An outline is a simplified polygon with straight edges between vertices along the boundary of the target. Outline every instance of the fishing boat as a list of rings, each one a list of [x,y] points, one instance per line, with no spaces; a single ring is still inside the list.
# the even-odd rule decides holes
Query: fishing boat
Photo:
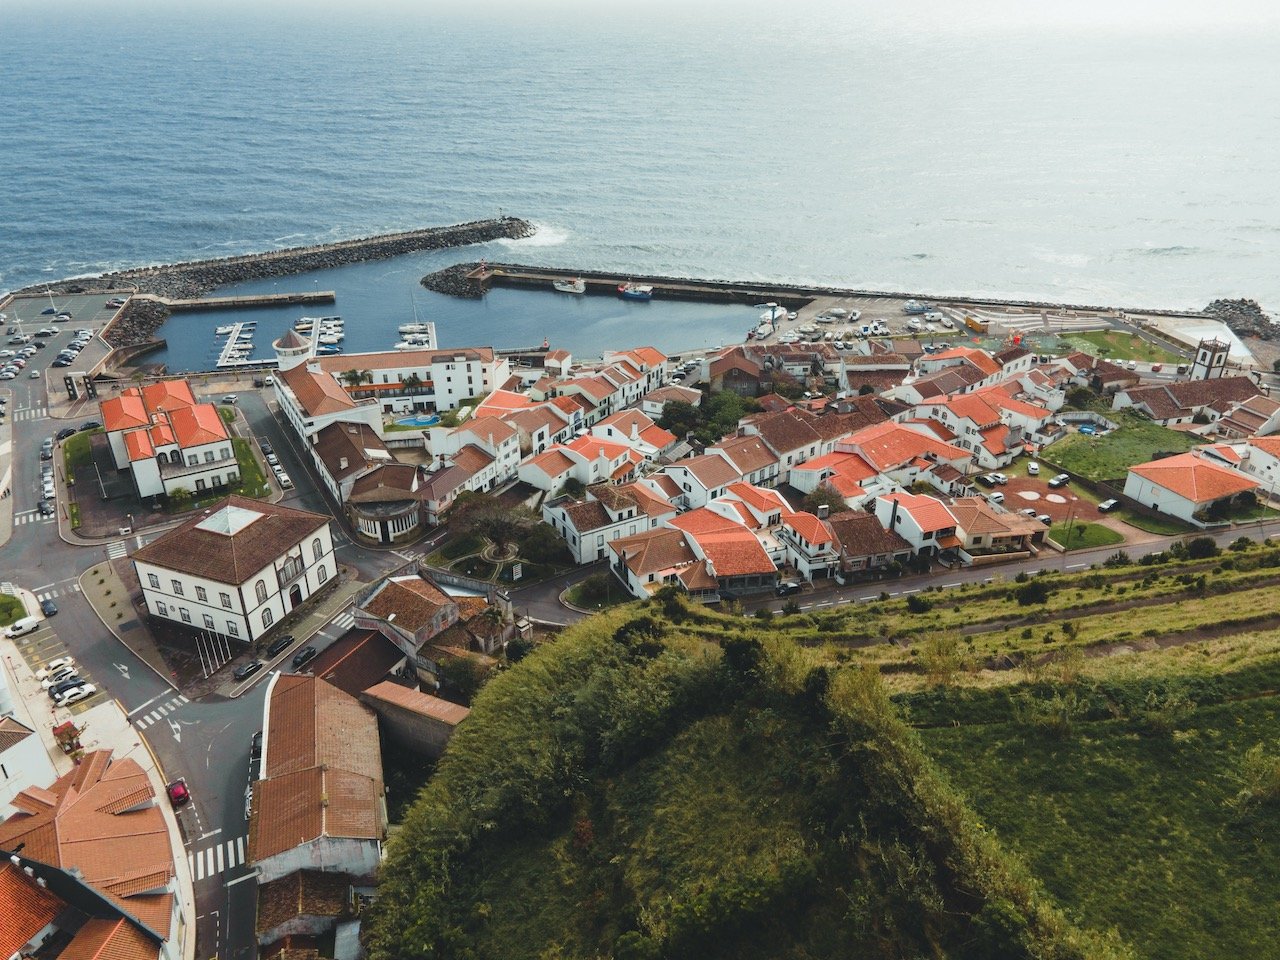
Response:
[[[652,299],[653,287],[649,285],[638,284],[633,282],[626,282],[619,285],[617,289],[620,297],[624,299],[642,301],[648,301]]]
[[[581,277],[563,280],[557,280],[552,282],[553,289],[559,292],[580,295],[585,294],[586,290],[586,283]]]

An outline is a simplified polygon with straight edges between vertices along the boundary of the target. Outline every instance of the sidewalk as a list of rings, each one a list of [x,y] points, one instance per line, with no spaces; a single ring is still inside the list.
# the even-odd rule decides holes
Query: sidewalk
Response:
[[[145,626],[138,617],[127,586],[119,576],[111,562],[106,560],[86,570],[79,579],[82,594],[102,622],[118,641],[149,667],[165,682],[176,690],[179,686],[167,662],[153,641]]]
[[[179,824],[167,798],[165,774],[141,733],[131,726],[122,707],[113,699],[100,703],[73,717],[68,710],[51,706],[49,718],[43,717],[44,691],[13,643],[5,638],[0,641],[5,678],[13,696],[16,719],[38,732],[59,778],[74,769],[75,763],[60,747],[52,733],[53,726],[71,718],[82,731],[81,744],[85,751],[111,749],[113,760],[132,759],[145,771],[155,793],[155,803],[165,819],[173,858],[176,892],[185,920],[185,936],[180,955],[186,960],[194,959],[196,918],[193,882]]]
[[[9,413],[0,419],[0,494],[7,489],[11,489],[14,477],[13,465],[14,459],[13,430]],[[11,491],[9,496],[0,498],[0,546],[4,545],[11,537],[14,524],[14,499]],[[6,401],[6,405],[0,408],[6,411],[13,405],[14,399],[12,390],[0,390],[0,394]]]

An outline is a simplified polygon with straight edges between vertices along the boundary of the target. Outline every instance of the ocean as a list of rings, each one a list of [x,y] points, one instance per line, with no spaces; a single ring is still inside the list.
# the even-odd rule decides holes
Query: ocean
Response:
[[[386,318],[385,346],[417,302],[447,342],[539,343],[543,336],[581,353],[610,346],[668,328],[693,346],[740,338],[754,315],[717,309],[656,315],[515,292],[454,310],[435,303],[415,282],[428,268],[481,256],[555,265],[701,277],[790,281],[1138,306],[1199,307],[1218,296],[1249,296],[1280,308],[1280,200],[1272,176],[1279,133],[1276,12],[1257,3],[1019,4],[725,3],[369,4],[38,4],[15,0],[1,6],[0,290],[109,268],[249,252],[509,213],[538,223],[535,238],[278,281],[283,287],[337,288],[336,313]]]

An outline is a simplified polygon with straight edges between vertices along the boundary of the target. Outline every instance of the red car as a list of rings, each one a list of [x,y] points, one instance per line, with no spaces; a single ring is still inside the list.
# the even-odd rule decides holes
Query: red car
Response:
[[[170,783],[166,788],[169,800],[174,808],[180,807],[189,802],[190,798],[189,790],[184,779],[181,778]]]

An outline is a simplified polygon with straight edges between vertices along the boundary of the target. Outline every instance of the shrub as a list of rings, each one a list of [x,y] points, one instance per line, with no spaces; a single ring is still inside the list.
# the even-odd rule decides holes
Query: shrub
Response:
[[[1020,606],[1030,606],[1036,604],[1042,604],[1047,602],[1052,593],[1050,586],[1042,580],[1036,579],[1023,584],[1013,590],[1013,595]]]
[[[1212,538],[1205,536],[1193,538],[1186,543],[1187,557],[1191,559],[1206,559],[1219,555],[1220,549]]]
[[[793,597],[786,602],[782,608],[782,612],[784,615],[791,616],[799,614],[801,610],[800,606],[797,600]]]
[[[1242,759],[1235,779],[1242,785],[1238,793],[1226,802],[1240,817],[1252,813],[1256,808],[1275,806],[1280,800],[1280,757],[1265,753],[1262,744],[1258,743],[1247,751]]]
[[[1254,541],[1250,538],[1246,536],[1241,536],[1230,544],[1229,549],[1235,552],[1247,550],[1254,545]]]
[[[933,606],[932,602],[924,597],[917,594],[910,594],[907,599],[907,609],[913,613],[920,614],[928,612]]]
[[[1132,561],[1129,555],[1124,550],[1120,550],[1107,557],[1102,566],[1109,568],[1120,567],[1130,565]]]

